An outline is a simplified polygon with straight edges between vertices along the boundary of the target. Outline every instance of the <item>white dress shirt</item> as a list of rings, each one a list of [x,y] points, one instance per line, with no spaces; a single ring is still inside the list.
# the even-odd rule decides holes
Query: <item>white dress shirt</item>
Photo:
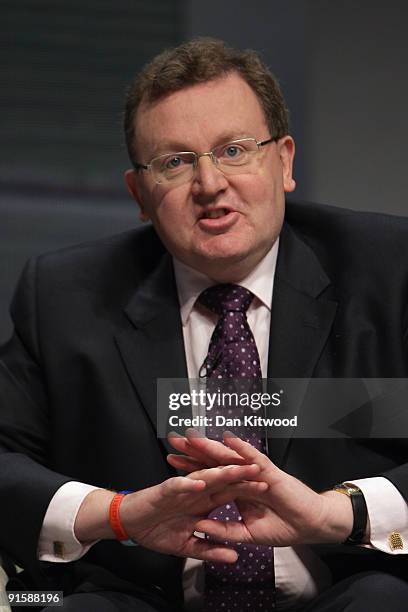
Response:
[[[77,512],[85,496],[96,487],[76,482],[68,482],[55,493],[47,509],[39,539],[38,554],[40,561],[68,562],[80,558],[89,550],[90,546],[83,546],[75,537],[73,528]],[[174,259],[175,274],[179,298],[187,365],[189,378],[195,379],[206,356],[211,336],[217,322],[217,315],[195,305],[200,292],[215,283],[207,277]],[[274,548],[275,578],[277,589],[277,601],[279,609],[293,609],[311,599],[330,585],[331,579],[328,569],[308,546]],[[363,491],[367,505],[371,531],[370,546],[391,554],[402,554],[407,552],[408,548],[392,549],[389,539],[391,532],[399,532],[403,541],[408,542],[408,507],[404,499],[390,481],[382,477],[347,481],[354,483]],[[254,335],[260,358],[263,378],[267,377],[268,350],[273,288],[278,249],[278,240],[275,245],[253,271],[238,284],[250,290],[255,296],[247,312],[248,323]],[[191,602],[191,609],[195,609],[193,603],[201,598],[203,580],[200,576],[201,561],[188,560],[184,577],[186,599]]]

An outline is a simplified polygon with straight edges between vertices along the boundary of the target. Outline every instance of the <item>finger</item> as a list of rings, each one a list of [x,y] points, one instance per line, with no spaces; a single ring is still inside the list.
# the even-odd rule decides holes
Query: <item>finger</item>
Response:
[[[187,445],[187,441],[185,437],[181,436],[175,432],[170,432],[167,437],[167,439],[170,445],[177,450],[182,452],[186,452],[185,451]]]
[[[207,486],[206,482],[199,478],[193,479],[181,476],[179,477],[175,477],[168,479],[159,485],[161,494],[166,497],[170,497],[181,494],[190,493],[201,493]]]
[[[208,535],[218,540],[225,541],[225,540],[237,542],[247,542],[251,540],[248,532],[245,526],[241,522],[235,521],[223,521],[207,519],[202,519],[194,526],[197,531],[205,532]]]
[[[237,465],[224,466],[215,468],[210,468],[191,473],[187,477],[187,478],[203,480],[207,483],[208,490],[215,489],[226,486],[226,485],[244,480],[251,480],[256,479],[259,474],[260,470],[259,466],[255,464],[239,466]]]
[[[183,470],[189,473],[207,468],[207,466],[199,462],[194,459],[187,457],[183,455],[169,454],[167,458],[168,463],[173,467],[180,470]]]
[[[179,435],[168,434],[168,439],[169,443],[177,450],[181,453],[188,457],[197,461],[206,467],[215,467],[220,464],[209,456],[207,456],[199,449],[194,448],[186,438]]]
[[[167,439],[171,446],[172,446],[176,449],[183,452],[188,448],[189,444],[186,437],[179,434],[175,432],[170,432],[167,437]]]
[[[227,447],[221,442],[209,439],[196,433],[195,430],[187,430],[186,432],[187,440],[190,446],[190,450],[185,451],[185,454],[199,458],[200,456],[214,461],[218,465],[223,465],[236,464],[241,465],[245,463],[240,455],[232,449]]]
[[[260,496],[268,489],[268,484],[264,482],[245,482],[243,483],[231,484],[221,491],[211,495],[211,501],[214,502],[215,507],[221,506],[231,501],[239,499],[248,498],[253,503],[257,501],[261,502]]]
[[[255,447],[239,438],[230,432],[225,432],[224,437],[224,442],[230,449],[234,451],[249,463],[255,463],[260,466],[261,469],[269,469],[275,467],[268,457],[256,449]]]
[[[238,554],[235,550],[219,544],[211,543],[208,540],[200,538],[194,538],[191,542],[188,548],[188,555],[201,560],[225,563],[235,563],[238,558]]]

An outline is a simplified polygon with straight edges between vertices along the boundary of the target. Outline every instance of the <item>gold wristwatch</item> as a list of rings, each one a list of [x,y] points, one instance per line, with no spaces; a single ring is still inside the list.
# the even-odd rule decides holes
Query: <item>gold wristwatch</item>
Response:
[[[366,529],[368,515],[367,508],[364,496],[361,490],[357,486],[350,483],[342,483],[334,486],[333,490],[348,496],[351,500],[353,511],[353,527],[351,533],[344,543],[347,544],[358,544],[362,543]]]

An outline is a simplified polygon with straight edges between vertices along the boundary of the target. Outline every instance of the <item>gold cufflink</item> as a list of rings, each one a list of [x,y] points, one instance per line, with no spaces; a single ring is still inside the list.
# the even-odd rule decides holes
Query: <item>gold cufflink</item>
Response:
[[[64,558],[64,545],[62,542],[58,541],[54,541],[53,543],[53,547],[54,555],[57,557]]]
[[[392,532],[388,537],[389,546],[393,551],[398,549],[402,550],[404,546],[403,540],[401,534],[397,532]]]

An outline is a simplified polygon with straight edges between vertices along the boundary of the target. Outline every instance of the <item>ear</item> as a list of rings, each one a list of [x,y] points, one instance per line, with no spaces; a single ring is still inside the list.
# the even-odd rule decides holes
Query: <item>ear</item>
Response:
[[[142,194],[141,175],[132,169],[127,169],[124,174],[125,181],[129,192],[138,205],[140,210],[140,220],[143,222],[149,221],[150,217],[145,208],[144,204],[144,200]]]
[[[293,138],[289,136],[285,136],[278,141],[278,149],[282,164],[283,178],[283,183],[285,192],[290,192],[294,191],[296,187],[296,183],[293,177],[293,164],[295,153],[295,144]]]

